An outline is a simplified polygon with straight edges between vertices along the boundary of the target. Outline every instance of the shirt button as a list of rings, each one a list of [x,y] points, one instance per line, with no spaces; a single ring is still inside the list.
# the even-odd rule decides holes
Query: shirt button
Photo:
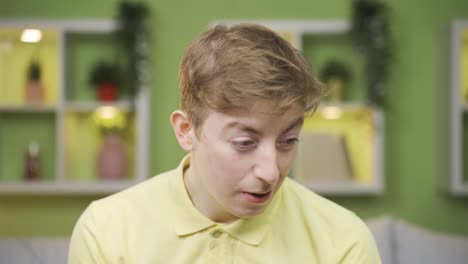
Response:
[[[216,230],[211,233],[212,237],[217,238],[218,238],[222,235],[222,231],[218,230]]]

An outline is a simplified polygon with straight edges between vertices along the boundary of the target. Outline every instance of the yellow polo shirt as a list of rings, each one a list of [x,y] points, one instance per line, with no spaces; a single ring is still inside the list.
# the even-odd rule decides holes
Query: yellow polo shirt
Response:
[[[230,224],[222,224],[211,221],[197,210],[192,203],[186,191],[183,180],[183,171],[190,161],[189,156],[183,160],[178,168],[155,177],[124,191],[94,202],[90,205],[77,222],[71,239],[69,255],[69,264],[112,263],[133,263],[137,264],[154,263],[266,263],[270,264],[281,263],[318,263],[329,264],[340,263],[377,264],[381,263],[375,243],[365,224],[351,212],[313,193],[292,180],[287,178],[267,209],[261,214],[251,218],[238,220]]]

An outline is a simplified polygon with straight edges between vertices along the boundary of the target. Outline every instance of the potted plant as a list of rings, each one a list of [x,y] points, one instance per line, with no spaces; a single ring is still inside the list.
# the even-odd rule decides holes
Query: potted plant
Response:
[[[120,78],[121,74],[119,66],[116,64],[103,61],[100,61],[93,66],[90,73],[90,83],[97,88],[97,96],[99,100],[104,101],[115,101],[118,97],[118,91],[120,83]]]
[[[321,73],[321,78],[328,88],[328,93],[326,97],[329,101],[338,102],[343,100],[346,87],[349,82],[350,78],[350,73],[348,67],[343,63],[337,60],[331,60],[326,63]]]
[[[44,100],[44,87],[41,81],[41,65],[37,59],[33,59],[30,63],[27,70],[27,80],[25,90],[25,101],[28,103],[42,103]]]

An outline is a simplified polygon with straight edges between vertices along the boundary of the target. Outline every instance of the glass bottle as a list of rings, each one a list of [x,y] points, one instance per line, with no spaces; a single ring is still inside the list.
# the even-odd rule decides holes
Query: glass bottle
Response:
[[[38,180],[40,177],[40,164],[39,145],[35,142],[31,142],[28,147],[28,149],[25,156],[25,173],[24,178],[27,180]]]

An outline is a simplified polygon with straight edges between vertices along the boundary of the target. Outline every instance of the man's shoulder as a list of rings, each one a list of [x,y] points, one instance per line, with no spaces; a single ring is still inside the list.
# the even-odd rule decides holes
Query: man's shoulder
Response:
[[[349,263],[381,263],[379,259],[377,250],[371,233],[366,225],[356,214],[332,201],[315,193],[291,179],[287,179],[284,184],[283,193],[283,211],[286,219],[289,219],[288,225],[292,220],[302,236],[313,238],[314,243],[319,242],[321,251],[326,256],[326,259],[334,259],[333,263],[354,258],[356,260]]]
[[[149,233],[160,235],[169,232],[169,228],[171,221],[171,216],[167,213],[171,211],[172,205],[169,188],[170,180],[178,175],[175,171],[170,171],[153,177],[145,181],[120,192],[92,202],[80,217],[73,232],[71,247],[78,252],[89,250],[80,248],[80,244],[91,243],[92,250],[99,250],[101,254],[107,258],[114,259],[128,249],[128,243],[129,239],[141,238],[146,239]]]
[[[318,224],[323,228],[332,232],[336,231],[341,232],[353,232],[362,228],[366,225],[363,222],[355,213],[332,201],[314,192],[292,179],[286,179],[284,186],[284,199],[286,203],[288,203],[290,208],[296,208],[296,210],[300,210],[306,221]]]
[[[95,212],[97,212],[102,215],[113,215],[117,213],[120,214],[128,213],[130,211],[143,211],[147,212],[145,208],[150,206],[154,208],[157,208],[159,204],[163,203],[168,201],[167,197],[169,194],[168,187],[170,178],[176,176],[175,170],[171,170],[152,177],[131,187],[111,195],[92,202],[91,206]]]

